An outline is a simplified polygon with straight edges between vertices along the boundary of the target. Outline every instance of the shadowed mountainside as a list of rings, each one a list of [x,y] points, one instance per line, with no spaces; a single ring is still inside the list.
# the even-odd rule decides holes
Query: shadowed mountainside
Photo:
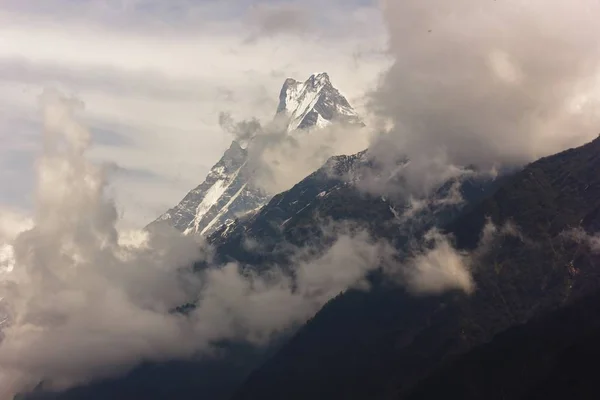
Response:
[[[448,359],[489,341],[497,334],[515,325],[525,323],[532,318],[552,311],[600,288],[597,257],[589,247],[573,242],[562,234],[576,227],[596,231],[600,201],[600,138],[589,144],[548,157],[533,163],[504,183],[494,194],[446,225],[446,232],[453,235],[458,248],[470,250],[476,248],[486,221],[490,220],[498,226],[511,222],[519,228],[519,235],[500,236],[472,268],[477,290],[472,296],[455,293],[432,297],[416,298],[399,289],[381,283],[370,292],[348,291],[329,302],[279,353],[251,375],[235,396],[236,400],[257,398],[320,399],[342,398],[349,399],[402,398],[421,380],[433,372]]]

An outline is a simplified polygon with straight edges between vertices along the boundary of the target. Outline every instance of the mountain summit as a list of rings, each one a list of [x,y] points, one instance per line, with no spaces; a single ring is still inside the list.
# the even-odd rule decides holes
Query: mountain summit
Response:
[[[345,97],[332,85],[328,73],[312,74],[306,82],[300,82],[289,77],[285,82],[280,94],[280,101],[277,111],[277,115],[287,114],[289,118],[288,132],[297,129],[305,129],[313,127],[324,127],[337,120],[348,123],[360,123],[360,119]]]
[[[187,234],[199,234],[208,235],[224,224],[231,224],[238,216],[260,208],[270,200],[272,195],[265,192],[252,183],[252,173],[247,166],[248,162],[248,151],[234,140],[230,147],[211,169],[204,182],[187,194],[179,204],[165,213],[152,223],[148,227],[161,223],[166,223]],[[333,86],[327,73],[312,74],[304,83],[289,78],[285,81],[280,93],[280,102],[275,116],[288,118],[284,128],[288,134],[298,131],[306,131],[327,126],[336,121],[361,124],[359,117],[343,95]]]

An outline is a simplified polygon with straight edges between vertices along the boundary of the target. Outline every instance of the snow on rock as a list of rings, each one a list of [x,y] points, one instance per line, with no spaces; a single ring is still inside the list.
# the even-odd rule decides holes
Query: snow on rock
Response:
[[[218,163],[211,170],[203,183],[188,193],[178,205],[168,211],[147,227],[149,228],[162,224],[167,224],[187,234],[198,234],[207,235],[229,220],[235,220],[241,214],[264,205],[270,197],[265,194],[261,189],[251,184],[251,172],[247,167],[247,151],[234,141]]]
[[[334,120],[340,120],[345,122],[360,123],[359,117],[342,94],[333,86],[327,73],[313,74],[306,82],[300,82],[290,78],[286,79],[280,94],[280,103],[277,110],[277,114],[286,114],[289,119],[288,132],[298,129],[304,129],[314,127],[323,127],[328,125]]]
[[[223,194],[226,190],[228,185],[224,180],[219,180],[213,184],[213,185],[206,193],[202,201],[196,209],[196,215],[194,219],[194,231],[198,231],[200,223],[202,218],[219,199]]]

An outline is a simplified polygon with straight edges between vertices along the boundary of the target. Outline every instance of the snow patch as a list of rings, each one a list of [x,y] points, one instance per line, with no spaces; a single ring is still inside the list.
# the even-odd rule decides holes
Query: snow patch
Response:
[[[225,175],[225,168],[224,166],[221,166],[217,167],[213,167],[212,172],[215,174],[222,175],[220,176]]]
[[[298,214],[299,214],[310,206],[313,203],[309,203],[297,212],[295,213]]]
[[[292,218],[291,217],[289,218],[284,221],[283,222],[280,227],[284,227]]]
[[[216,217],[212,219],[210,223],[206,225],[206,227],[202,230],[201,234],[205,234],[217,221],[219,221],[223,214],[225,214],[228,210],[231,204],[236,200],[246,187],[248,183],[245,183],[235,194],[235,195],[231,197],[229,201],[220,211]],[[196,231],[198,230],[196,227]]]
[[[194,231],[197,232],[198,231],[200,222],[203,216],[209,211],[211,207],[215,205],[219,199],[224,193],[228,186],[224,180],[217,180],[213,185],[206,193],[201,203],[197,206],[194,222]]]

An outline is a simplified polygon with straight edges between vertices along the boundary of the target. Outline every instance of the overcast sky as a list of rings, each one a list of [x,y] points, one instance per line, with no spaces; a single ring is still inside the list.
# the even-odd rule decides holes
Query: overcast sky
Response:
[[[229,146],[231,138],[219,128],[218,115],[225,110],[238,119],[256,117],[267,122],[275,112],[280,88],[286,76],[304,80],[312,73],[326,71],[359,112],[363,111],[364,93],[372,89],[389,62],[383,53],[386,37],[375,0],[300,0],[296,1],[212,0],[3,0],[0,6],[0,207],[27,211],[32,205],[34,159],[41,145],[38,97],[44,88],[55,87],[85,102],[84,120],[92,130],[94,142],[92,156],[98,161],[115,163],[120,167],[111,179],[110,193],[116,198],[124,227],[141,227],[175,204],[191,189],[202,182],[209,169]]]

